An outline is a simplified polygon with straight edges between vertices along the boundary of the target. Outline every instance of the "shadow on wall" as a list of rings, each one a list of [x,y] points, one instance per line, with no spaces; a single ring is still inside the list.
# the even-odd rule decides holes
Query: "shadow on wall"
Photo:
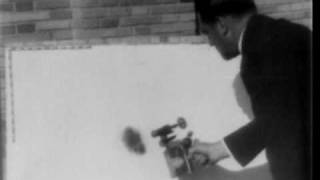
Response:
[[[250,120],[254,119],[254,115],[252,111],[252,108],[250,98],[242,80],[240,73],[238,73],[233,82],[233,86],[235,94],[236,99],[238,104],[242,110],[244,114],[248,115],[247,116]]]
[[[218,165],[207,168],[203,168],[201,169],[195,170],[193,174],[187,175],[184,176],[179,178],[179,180],[272,180],[269,167],[267,164],[266,164],[252,168],[250,168],[240,171],[231,171],[224,168]]]
[[[184,176],[179,178],[179,180],[272,180],[272,176],[268,164],[264,164],[259,166],[251,168],[246,169],[241,171],[231,171],[224,168],[218,165],[207,168],[196,168],[193,174]],[[243,82],[241,77],[239,73],[235,78],[233,82],[233,86],[236,98],[238,104],[241,108],[244,114],[246,114],[251,121],[254,117],[252,110],[250,98],[243,83]]]

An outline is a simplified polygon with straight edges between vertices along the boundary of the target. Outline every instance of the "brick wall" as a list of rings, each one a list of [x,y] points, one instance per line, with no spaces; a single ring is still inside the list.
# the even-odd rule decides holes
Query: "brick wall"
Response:
[[[194,14],[194,9],[192,1],[188,0],[0,0],[0,28],[3,42],[37,41],[50,40],[61,40],[80,39],[103,38],[129,36],[152,35],[194,35],[195,31]],[[311,28],[311,10],[312,2],[309,0],[256,0],[260,11],[265,14],[275,17],[283,17],[299,23],[307,25]]]

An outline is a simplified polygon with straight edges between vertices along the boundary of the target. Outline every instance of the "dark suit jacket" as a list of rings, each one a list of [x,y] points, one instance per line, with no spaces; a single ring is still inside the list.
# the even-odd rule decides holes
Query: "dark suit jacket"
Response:
[[[255,119],[245,126],[224,138],[224,140],[235,158],[244,166],[250,162],[258,153],[265,148],[267,156],[274,179],[279,180],[308,179],[307,175],[309,162],[310,133],[310,86],[311,78],[310,74],[311,48],[311,38],[312,34],[310,30],[303,26],[295,24],[283,19],[276,20],[262,15],[255,15],[249,21],[243,38],[243,56],[240,73],[251,100]]]

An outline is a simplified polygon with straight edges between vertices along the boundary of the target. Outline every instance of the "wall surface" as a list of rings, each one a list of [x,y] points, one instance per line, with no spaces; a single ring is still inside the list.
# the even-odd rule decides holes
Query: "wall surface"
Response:
[[[3,42],[54,40],[80,39],[101,38],[130,36],[151,35],[191,35],[195,34],[194,11],[192,0],[54,0],[2,0],[0,3],[0,26]],[[261,13],[267,14],[275,18],[283,17],[291,20],[311,27],[311,0],[256,0]]]

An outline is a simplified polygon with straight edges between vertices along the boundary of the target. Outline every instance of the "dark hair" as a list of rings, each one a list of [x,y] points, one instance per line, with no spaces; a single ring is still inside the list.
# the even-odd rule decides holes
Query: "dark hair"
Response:
[[[195,10],[200,16],[202,21],[206,23],[213,23],[216,21],[217,17],[226,16],[224,15],[240,16],[247,13],[252,12],[256,12],[257,8],[254,2],[254,0],[194,0],[195,6]]]

